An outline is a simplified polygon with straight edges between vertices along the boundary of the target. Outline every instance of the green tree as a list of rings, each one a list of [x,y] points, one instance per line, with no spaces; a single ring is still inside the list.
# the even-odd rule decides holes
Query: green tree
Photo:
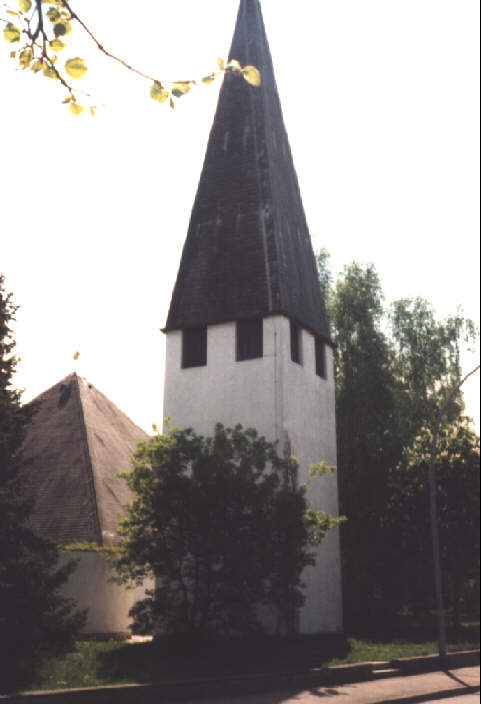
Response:
[[[28,423],[34,410],[32,406],[25,408],[20,403],[21,394],[11,386],[17,360],[13,353],[15,344],[11,327],[17,308],[13,303],[11,294],[5,292],[4,277],[0,274],[0,660],[4,674],[4,686],[18,683],[19,678],[26,677],[35,658],[66,646],[83,621],[83,615],[73,611],[73,603],[59,595],[59,590],[75,565],[59,567],[57,549],[29,530],[28,521],[33,499],[28,491],[28,469],[21,466],[19,452]]]
[[[451,610],[454,624],[459,627],[462,610],[471,606],[474,591],[479,591],[479,557],[480,449],[479,438],[469,427],[464,419],[451,424],[442,431],[438,443],[436,471],[441,553],[446,607]],[[387,531],[397,559],[392,562],[390,573],[390,595],[400,605],[409,604],[415,612],[426,612],[434,607],[432,563],[426,558],[431,552],[430,521],[428,507],[428,471],[432,438],[431,430],[424,429],[404,453],[401,462],[389,472],[390,499],[387,512]]]
[[[133,615],[138,627],[151,628],[153,624],[164,633],[243,634],[259,628],[259,606],[274,605],[280,616],[279,629],[284,632],[294,631],[297,611],[304,601],[301,579],[302,569],[314,563],[312,549],[338,521],[323,513],[308,510],[304,487],[297,487],[297,463],[291,458],[279,458],[274,445],[257,435],[256,430],[226,429],[218,423],[213,437],[204,438],[189,430],[172,429],[167,435],[157,435],[137,448],[132,472],[124,476],[136,497],[121,525],[121,532],[124,537],[121,550],[114,559],[120,582],[141,582],[147,575],[157,577],[157,589],[134,608]]]
[[[324,250],[318,254],[319,277],[330,319],[335,352],[339,482],[341,510],[349,519],[341,530],[346,624],[351,624],[361,619],[379,619],[380,609],[385,617],[401,607],[410,607],[419,611],[419,602],[425,603],[426,589],[433,591],[433,578],[426,573],[432,568],[428,525],[419,520],[423,504],[426,516],[430,514],[428,495],[409,489],[411,482],[404,458],[415,449],[418,439],[427,428],[432,428],[439,408],[449,392],[461,378],[460,344],[476,335],[476,327],[459,312],[445,320],[438,320],[431,306],[422,299],[402,299],[388,308],[384,303],[380,281],[373,265],[361,265],[355,262],[345,267],[334,283],[329,268],[329,254]],[[423,555],[425,572],[418,571],[416,560],[403,562],[403,579],[397,579],[399,565],[397,552],[407,555],[402,541],[405,534],[410,534],[411,548]],[[461,391],[454,397],[445,420],[444,428],[462,421],[463,404]],[[404,506],[409,495],[414,502],[412,513],[392,510],[399,497],[398,484],[406,473],[405,499],[398,504]],[[466,474],[460,473],[460,482],[466,480],[465,492],[472,491]],[[465,584],[470,578],[470,571],[460,571]],[[403,521],[403,515],[413,521],[408,528]],[[401,587],[409,582],[413,588],[404,591]],[[419,600],[415,598],[415,585],[419,585]],[[423,536],[423,541],[415,542],[418,534]]]
[[[362,266],[354,262],[344,268],[327,298],[335,352],[337,427],[340,509],[349,519],[342,529],[342,547],[344,579],[344,603],[347,623],[355,619],[357,614],[367,614],[373,603],[383,592],[382,576],[388,555],[389,547],[380,528],[387,501],[387,468],[396,463],[400,452],[400,444],[396,429],[396,419],[394,393],[395,383],[392,366],[392,353],[388,338],[382,329],[383,313],[383,298],[378,275],[372,265]]]
[[[394,354],[393,370],[397,380],[396,397],[400,430],[405,444],[413,440],[422,429],[427,426],[431,427],[444,397],[461,380],[460,351],[460,343],[472,340],[477,334],[477,329],[473,322],[464,318],[461,311],[445,320],[438,320],[432,307],[427,301],[421,298],[402,299],[393,303],[388,313],[388,318]],[[464,409],[463,397],[461,389],[451,403],[446,416],[446,422],[450,423],[459,419]]]

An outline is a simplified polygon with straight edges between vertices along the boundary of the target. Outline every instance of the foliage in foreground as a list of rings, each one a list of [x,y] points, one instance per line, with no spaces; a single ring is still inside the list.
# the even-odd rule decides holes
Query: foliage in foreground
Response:
[[[94,44],[102,54],[150,83],[150,98],[159,103],[169,103],[171,108],[175,109],[175,100],[185,96],[196,84],[211,85],[219,74],[235,74],[257,88],[261,83],[261,75],[256,67],[249,65],[243,67],[235,58],[226,63],[222,58],[217,59],[218,70],[211,73],[198,80],[167,81],[139,70],[126,61],[107,50],[67,0],[18,0],[18,4],[11,7],[5,4],[5,18],[0,13],[0,21],[4,22],[3,39],[13,46],[10,55],[18,64],[21,70],[28,70],[59,82],[66,91],[66,95],[62,103],[68,105],[71,113],[77,116],[84,112],[84,106],[77,101],[79,93],[91,99],[90,94],[80,89],[72,82],[83,78],[88,69],[81,56],[70,57],[61,65],[58,54],[66,48],[69,35],[78,27]],[[93,116],[97,107],[90,102],[90,114]]]
[[[83,615],[74,611],[72,602],[60,596],[59,589],[73,569],[73,565],[59,566],[57,549],[32,532],[27,524],[33,502],[28,490],[28,468],[22,468],[18,455],[33,408],[20,406],[20,392],[12,388],[12,379],[17,361],[13,353],[14,345],[11,326],[16,310],[11,295],[5,292],[4,279],[0,274],[0,658],[3,674],[2,685],[14,684],[17,678],[24,678],[38,654],[56,652],[72,642],[83,621]]]
[[[305,567],[314,564],[313,549],[339,521],[324,513],[307,509],[306,488],[297,484],[297,464],[292,457],[278,457],[275,445],[258,436],[255,430],[226,429],[218,423],[213,437],[202,437],[189,430],[172,429],[167,435],[158,434],[149,441],[140,444],[135,455],[133,472],[124,476],[136,498],[121,525],[122,550],[113,557],[121,582],[140,582],[147,576],[157,577],[157,589],[132,609],[137,629],[143,632],[152,632],[152,625],[164,633],[246,633],[259,629],[259,606],[273,608],[277,616],[274,627],[285,633],[294,632],[298,608],[304,603],[301,574]]]

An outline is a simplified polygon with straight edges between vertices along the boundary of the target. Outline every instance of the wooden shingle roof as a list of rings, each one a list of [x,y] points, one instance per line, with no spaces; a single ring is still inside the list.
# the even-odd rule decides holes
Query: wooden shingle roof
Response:
[[[148,438],[147,434],[137,426],[106,397],[84,379],[74,373],[49,389],[33,401],[37,409],[28,431],[22,450],[22,457],[27,465],[35,502],[30,524],[38,533],[58,544],[93,542],[99,545],[112,545],[118,542],[117,526],[123,505],[132,501],[132,495],[125,481],[116,476],[121,472],[131,470],[130,458],[138,442]]]
[[[226,74],[212,128],[165,330],[181,329],[204,324],[212,324],[246,318],[285,314],[323,339],[329,340],[329,329],[319,285],[315,260],[283,117],[259,0],[241,0],[230,56],[244,65],[254,65],[261,71],[262,83],[260,88],[253,87],[237,75]]]

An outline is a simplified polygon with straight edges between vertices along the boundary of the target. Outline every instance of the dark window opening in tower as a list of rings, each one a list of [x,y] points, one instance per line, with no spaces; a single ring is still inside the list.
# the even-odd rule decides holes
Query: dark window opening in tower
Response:
[[[206,366],[207,362],[207,326],[200,327],[182,330],[182,368],[186,368]]]
[[[291,351],[291,357],[292,361],[298,364],[302,364],[301,330],[299,326],[292,321],[290,321],[290,329]]]
[[[315,358],[316,374],[320,377],[325,379],[327,378],[326,371],[325,345],[319,338],[315,338]]]
[[[237,361],[243,361],[263,357],[263,318],[254,318],[256,319],[243,320],[237,321],[236,330],[236,357]]]

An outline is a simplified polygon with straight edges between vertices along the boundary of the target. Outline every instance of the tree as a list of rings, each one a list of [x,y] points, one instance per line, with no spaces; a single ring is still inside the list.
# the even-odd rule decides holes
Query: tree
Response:
[[[436,467],[438,515],[440,534],[441,558],[446,605],[451,611],[454,625],[459,626],[463,606],[472,599],[473,584],[477,583],[479,589],[479,539],[480,451],[479,437],[471,430],[464,419],[451,424],[440,433]],[[426,612],[434,607],[433,577],[431,560],[427,559],[431,551],[430,519],[428,507],[428,475],[432,438],[431,429],[424,429],[410,446],[404,451],[401,463],[389,472],[390,500],[387,513],[389,535],[396,553],[396,560],[392,562],[390,592],[399,604],[409,603],[416,613]]]
[[[249,65],[242,67],[238,61],[232,60],[226,63],[220,57],[217,61],[218,69],[198,80],[167,81],[139,70],[126,61],[107,50],[74,9],[68,0],[19,0],[15,9],[7,7],[5,11],[8,18],[0,17],[5,24],[3,35],[5,40],[17,48],[11,50],[11,58],[17,61],[22,70],[29,69],[36,73],[60,82],[66,93],[63,103],[68,105],[73,115],[80,115],[85,108],[78,103],[78,94],[92,99],[90,94],[72,84],[72,79],[82,79],[88,69],[81,57],[72,57],[66,60],[62,70],[58,61],[58,53],[66,47],[67,36],[78,26],[92,41],[102,54],[150,83],[150,97],[160,103],[169,102],[171,109],[175,108],[175,100],[185,96],[198,82],[209,86],[221,73],[233,73],[243,77],[251,85],[257,86],[261,85],[261,76],[257,68]],[[98,105],[90,104],[90,111],[93,116]],[[43,5],[49,6],[46,12]]]
[[[400,449],[396,428],[394,393],[395,380],[393,375],[391,350],[388,339],[382,329],[383,308],[381,287],[377,273],[372,265],[362,266],[354,262],[344,268],[328,298],[328,306],[335,351],[337,427],[340,509],[349,519],[342,529],[342,549],[344,572],[344,601],[347,622],[355,618],[356,614],[369,612],[369,606],[382,590],[380,576],[383,572],[389,548],[380,529],[380,519],[384,514],[387,498],[386,469],[398,460]]]
[[[244,634],[259,628],[259,607],[273,605],[281,617],[277,627],[286,633],[294,630],[297,611],[304,601],[301,579],[302,569],[314,563],[312,549],[339,520],[307,508],[305,488],[297,486],[297,463],[291,458],[279,458],[274,445],[257,435],[256,430],[226,429],[218,423],[213,437],[198,436],[191,430],[172,429],[166,436],[158,434],[149,441],[140,444],[135,454],[133,471],[124,476],[135,496],[120,527],[124,537],[120,553],[114,559],[120,582],[141,582],[147,575],[157,577],[157,588],[132,611],[137,624],[147,630],[153,625],[163,633]]]
[[[443,321],[437,320],[432,306],[422,298],[402,299],[393,303],[388,313],[388,318],[394,354],[393,370],[397,380],[396,401],[401,433],[405,444],[414,439],[424,426],[432,426],[443,398],[461,380],[460,351],[460,341],[468,342],[476,337],[477,329],[473,322],[463,317],[461,310]],[[454,397],[447,410],[447,423],[458,420],[464,409],[462,393],[460,390]]]
[[[34,660],[39,654],[52,652],[67,645],[83,622],[83,615],[73,611],[73,603],[59,595],[59,589],[75,566],[71,564],[59,567],[57,549],[29,530],[28,521],[33,499],[28,490],[28,469],[21,466],[19,452],[34,407],[21,407],[21,394],[11,386],[17,360],[13,353],[15,344],[11,327],[17,308],[12,301],[12,295],[4,290],[4,277],[0,275],[0,658],[7,683],[14,684],[27,675]]]
[[[322,250],[318,257],[321,288],[324,293],[331,323],[335,354],[338,457],[341,511],[349,518],[341,530],[346,624],[352,624],[361,619],[379,619],[379,611],[385,617],[402,607],[420,611],[420,606],[415,597],[415,585],[419,586],[419,600],[425,604],[426,583],[433,592],[433,579],[416,568],[416,560],[403,562],[403,579],[398,578],[399,566],[397,552],[405,553],[401,537],[409,531],[412,549],[421,549],[426,566],[431,564],[431,549],[415,539],[417,533],[424,535],[426,527],[416,503],[424,504],[425,512],[429,517],[429,496],[412,490],[404,458],[415,446],[423,432],[433,427],[437,412],[447,394],[461,378],[459,357],[461,341],[474,338],[476,331],[474,324],[463,317],[461,311],[443,321],[438,320],[428,302],[421,299],[403,299],[386,308],[379,279],[373,265],[361,265],[355,262],[345,267],[334,283],[329,270],[329,254]],[[461,422],[463,409],[462,394],[458,393],[450,404],[444,428]],[[392,477],[397,476],[397,486],[406,473],[406,497],[399,501],[399,490],[392,483]],[[403,507],[410,496],[415,503],[410,514],[392,509],[397,501]],[[459,474],[466,483],[466,492],[472,489],[466,475]],[[407,528],[403,522],[409,514],[414,522]],[[460,574],[465,584],[470,578],[468,571]],[[412,588],[403,591],[402,586],[409,582]]]

